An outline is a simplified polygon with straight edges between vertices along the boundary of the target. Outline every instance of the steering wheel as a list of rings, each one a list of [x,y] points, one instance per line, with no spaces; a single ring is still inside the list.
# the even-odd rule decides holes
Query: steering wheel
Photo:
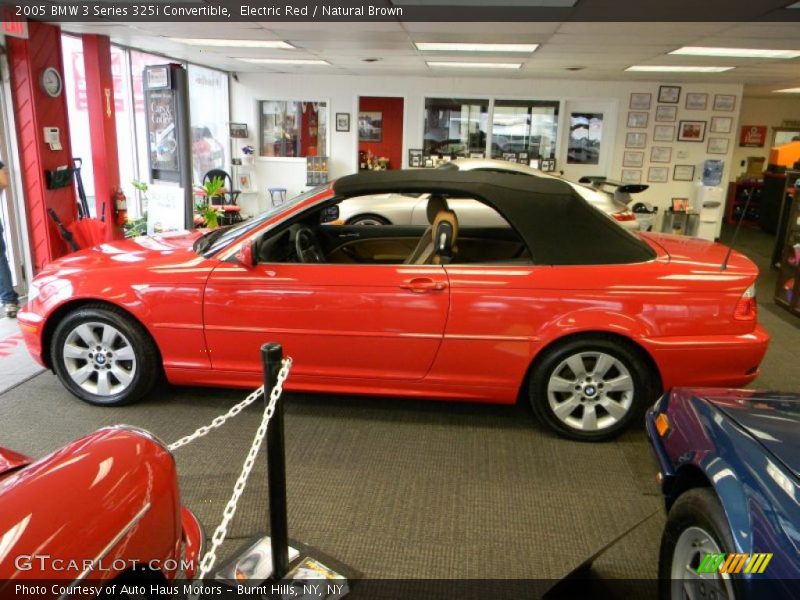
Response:
[[[297,257],[301,263],[324,263],[324,252],[314,232],[309,228],[305,226],[299,226],[294,232],[294,245]]]

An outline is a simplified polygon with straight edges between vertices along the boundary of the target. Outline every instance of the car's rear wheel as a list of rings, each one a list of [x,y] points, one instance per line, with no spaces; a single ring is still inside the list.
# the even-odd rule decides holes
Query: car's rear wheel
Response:
[[[651,374],[648,366],[637,349],[622,341],[601,336],[593,336],[573,339],[548,349],[536,363],[531,371],[529,385],[530,400],[535,414],[545,424],[563,436],[586,441],[600,441],[609,439],[622,432],[636,417],[654,394]]]
[[[391,223],[388,220],[378,215],[372,214],[362,214],[351,218],[347,224],[352,225],[372,226],[387,225]]]
[[[91,404],[109,406],[128,404],[142,398],[152,387],[158,375],[157,350],[148,334],[138,323],[121,311],[113,308],[93,305],[80,308],[68,314],[57,326],[52,336],[51,355],[52,363],[56,374],[68,390],[77,397]]]
[[[670,510],[661,543],[659,558],[659,595],[662,600],[680,600],[703,597],[711,597],[723,600],[732,600],[737,597],[737,582],[727,574],[721,574],[717,571],[697,573],[707,554],[720,555],[734,550],[733,539],[722,507],[711,488],[695,488],[686,492],[679,497]]]

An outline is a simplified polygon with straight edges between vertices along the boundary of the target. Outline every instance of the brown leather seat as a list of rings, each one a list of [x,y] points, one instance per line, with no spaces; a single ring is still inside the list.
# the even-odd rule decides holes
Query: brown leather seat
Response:
[[[458,221],[454,212],[450,210],[445,197],[439,194],[433,194],[429,197],[426,209],[426,215],[430,224],[421,237],[415,249],[405,260],[404,264],[438,264],[442,262],[448,262],[456,248],[455,243],[458,233]],[[439,231],[438,237],[443,246],[441,252],[437,245],[437,231]],[[439,252],[444,253],[440,257]]]

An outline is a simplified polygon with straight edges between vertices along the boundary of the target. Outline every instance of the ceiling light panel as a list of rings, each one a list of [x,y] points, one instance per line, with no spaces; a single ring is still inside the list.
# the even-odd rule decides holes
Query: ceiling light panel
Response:
[[[452,52],[476,52],[499,53],[524,53],[529,54],[533,52],[538,48],[538,44],[495,43],[460,43],[438,42],[414,42],[417,49],[421,51]]]
[[[795,87],[797,88],[788,88],[784,89],[774,90],[775,93],[785,93],[800,94],[800,87]]]
[[[686,46],[670,52],[668,54],[681,55],[719,57],[742,58],[755,58],[788,59],[800,57],[800,50],[758,49],[719,47]]]
[[[734,69],[734,67],[708,66],[676,66],[672,65],[668,66],[660,65],[634,65],[625,69],[625,71],[634,72],[642,72],[685,73],[715,73],[728,71]]]
[[[289,59],[267,58],[259,58],[237,57],[237,60],[254,64],[277,65],[329,65],[328,61],[317,59]]]
[[[276,40],[246,40],[195,38],[169,38],[173,41],[189,45],[198,46],[228,47],[249,48],[286,49],[295,49],[294,46],[284,41]]]
[[[426,64],[432,68],[443,68],[466,69],[518,69],[521,67],[521,63],[503,63],[481,62],[466,62],[444,61],[427,61]]]

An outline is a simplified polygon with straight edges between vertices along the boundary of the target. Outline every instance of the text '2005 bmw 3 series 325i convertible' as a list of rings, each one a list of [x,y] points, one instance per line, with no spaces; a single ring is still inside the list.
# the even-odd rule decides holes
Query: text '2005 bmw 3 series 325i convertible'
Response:
[[[748,258],[719,244],[686,238],[626,231],[560,180],[498,173],[414,170],[352,175],[311,191],[250,220],[228,228],[112,242],[70,255],[47,266],[33,281],[31,298],[18,316],[29,348],[36,359],[53,370],[71,393],[88,402],[105,406],[135,401],[147,393],[161,370],[173,384],[255,387],[262,381],[258,347],[267,340],[280,342],[295,363],[288,389],[498,403],[529,401],[540,420],[562,435],[585,440],[604,440],[624,430],[662,390],[675,386],[741,386],[755,378],[769,338],[757,323],[754,284],[758,270]],[[427,194],[426,225],[348,225],[338,220],[338,203],[360,196]],[[458,210],[447,199],[472,199],[492,210],[494,219],[460,228]]]

